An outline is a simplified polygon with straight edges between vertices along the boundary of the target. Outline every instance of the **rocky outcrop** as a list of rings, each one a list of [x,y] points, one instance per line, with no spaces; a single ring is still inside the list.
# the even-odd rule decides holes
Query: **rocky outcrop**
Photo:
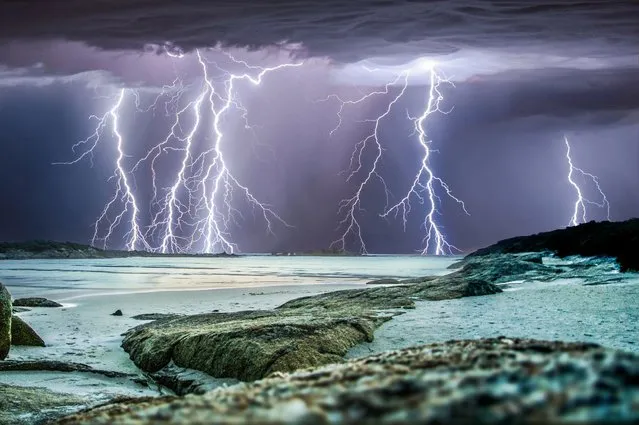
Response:
[[[19,317],[13,315],[11,326],[11,345],[18,346],[30,346],[45,347],[45,343],[39,335],[26,323]]]
[[[74,395],[54,392],[41,388],[29,388],[0,384],[0,425],[29,424],[42,424],[70,414],[85,407],[86,403],[86,399]]]
[[[83,424],[239,424],[353,424],[357,423],[394,424],[414,424],[571,423],[630,422],[639,420],[639,410],[635,402],[639,397],[639,356],[607,349],[591,344],[501,338],[455,341],[400,350],[290,374],[277,374],[256,382],[218,389],[202,395],[169,400],[148,400],[110,405],[64,418],[58,424],[74,425]]]
[[[63,307],[63,305],[54,301],[45,298],[37,297],[31,297],[29,298],[23,298],[17,299],[13,301],[13,305],[17,307],[37,307],[56,308]]]
[[[615,257],[622,271],[639,271],[639,219],[633,219],[622,222],[591,222],[568,228],[526,236],[510,238],[474,252],[471,256],[482,256],[490,254],[503,253],[538,252],[550,251],[561,257],[576,255],[584,256]]]
[[[236,378],[242,380],[255,380],[277,371],[284,371],[341,361],[348,349],[360,342],[372,341],[374,328],[386,319],[371,317],[358,317],[338,318],[326,316],[296,315],[265,311],[258,312],[214,313],[157,321],[134,328],[126,333],[122,345],[138,367],[149,372],[155,372],[163,368],[172,361],[178,366],[198,370],[217,378]]]
[[[12,308],[12,303],[10,294],[4,285],[0,282],[0,361],[6,358],[9,352],[11,344],[11,330]]]
[[[216,378],[232,378],[247,381],[259,379],[273,372],[286,372],[341,361],[348,350],[359,343],[372,341],[377,327],[406,308],[413,308],[415,299],[436,300],[498,293],[500,289],[488,282],[458,276],[425,279],[422,283],[389,287],[377,287],[358,290],[339,291],[293,300],[272,311],[252,311],[229,313],[215,313],[164,319],[138,326],[125,333],[122,346],[137,366],[148,372],[155,372],[165,367],[172,361],[178,366],[204,372]]]

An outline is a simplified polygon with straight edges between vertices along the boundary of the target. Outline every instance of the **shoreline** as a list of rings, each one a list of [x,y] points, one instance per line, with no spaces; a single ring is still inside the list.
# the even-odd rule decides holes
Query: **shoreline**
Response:
[[[48,271],[50,287],[30,287],[28,282],[46,276],[26,267],[23,271],[30,281],[14,278],[7,285],[14,296],[35,295],[54,299],[64,305],[60,308],[35,308],[16,314],[30,324],[47,343],[47,347],[12,347],[9,359],[20,361],[53,361],[82,363],[94,368],[128,374],[131,378],[101,378],[81,372],[62,373],[46,371],[0,373],[0,386],[41,387],[84,398],[87,407],[116,397],[167,395],[166,385],[182,394],[231,384],[234,378],[252,382],[274,372],[260,360],[275,353],[281,368],[274,373],[330,363],[350,362],[355,358],[392,352],[417,345],[464,339],[480,340],[499,336],[535,338],[548,341],[588,341],[639,354],[639,312],[634,307],[639,295],[639,275],[619,273],[611,261],[598,259],[544,259],[539,256],[507,256],[465,260],[454,268],[442,267],[457,260],[432,263],[430,276],[384,285],[368,285],[340,269],[346,263],[366,267],[359,259],[352,263],[344,257],[340,263],[326,259],[312,260],[326,269],[322,274],[305,269],[309,261],[248,258],[240,267],[249,266],[247,279],[233,281],[233,274],[203,274],[211,279],[231,278],[229,286],[201,287],[165,287],[166,281],[148,281],[143,288],[124,290],[131,274],[100,275],[89,271],[85,280],[115,278],[118,285],[104,292],[109,280],[84,287]],[[279,278],[263,269],[265,262],[278,267],[283,284],[264,284],[265,280]],[[375,278],[388,266],[398,267],[406,259],[390,258],[379,268],[368,272]],[[153,363],[166,347],[170,352],[167,365]],[[320,283],[337,268],[341,270],[337,283]],[[159,313],[158,320],[137,320],[133,316]],[[176,286],[193,278],[189,275],[172,282]],[[240,363],[239,371],[218,372],[231,369],[235,361]],[[229,355],[215,351],[217,346],[227,347]],[[192,369],[169,370],[175,363]],[[316,353],[306,354],[309,346],[321,348]],[[255,361],[255,370],[243,364],[248,360]],[[427,259],[415,258],[413,263],[428,263]],[[602,281],[596,285],[588,284],[593,277]],[[289,346],[299,348],[290,352],[280,350]],[[289,264],[289,269],[279,269],[282,264]],[[123,316],[111,315],[121,309]],[[159,275],[172,271],[159,269]],[[297,281],[285,281],[290,275]],[[283,363],[279,357],[289,356]]]

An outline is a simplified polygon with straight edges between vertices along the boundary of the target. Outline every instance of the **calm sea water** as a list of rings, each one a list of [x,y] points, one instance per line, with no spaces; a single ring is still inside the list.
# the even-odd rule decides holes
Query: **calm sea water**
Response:
[[[0,279],[16,295],[15,291],[22,292],[30,288],[41,288],[63,290],[134,290],[195,289],[246,286],[361,282],[384,277],[411,277],[445,273],[448,266],[459,257],[386,256],[344,257],[272,256],[256,255],[233,258],[140,258],[81,260],[10,260],[0,261]]]

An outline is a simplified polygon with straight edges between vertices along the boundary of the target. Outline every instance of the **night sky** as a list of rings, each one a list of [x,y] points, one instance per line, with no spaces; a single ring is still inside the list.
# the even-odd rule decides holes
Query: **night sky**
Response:
[[[256,74],[258,68],[303,61],[302,65],[266,74],[259,87],[242,80],[236,83],[233,108],[222,118],[224,161],[235,178],[292,227],[275,222],[270,235],[262,218],[235,189],[233,197],[236,221],[228,223],[226,236],[244,253],[325,248],[341,236],[339,202],[352,196],[366,173],[344,174],[356,144],[371,134],[375,122],[402,88],[401,84],[390,85],[388,93],[343,106],[339,129],[340,107],[335,95],[349,101],[380,89],[425,58],[450,82],[441,84],[441,112],[430,115],[425,126],[432,151],[428,165],[466,205],[469,216],[438,187],[442,201],[435,219],[449,242],[465,252],[505,238],[568,226],[577,196],[569,181],[564,136],[571,142],[573,164],[596,176],[610,204],[610,219],[623,220],[639,215],[639,4],[635,1],[362,1],[223,1],[63,0],[34,6],[30,1],[3,2],[0,6],[0,240],[50,239],[91,243],[95,223],[119,183],[112,176],[118,155],[116,139],[107,125],[93,154],[72,165],[54,165],[77,158],[84,146],[74,152],[71,146],[95,132],[97,121],[89,116],[106,114],[124,89],[118,122],[124,151],[121,163],[139,205],[139,224],[145,233],[159,206],[152,204],[152,174],[148,162],[133,172],[136,162],[167,136],[176,114],[206,88],[195,50],[202,51],[218,89],[223,89],[227,72]],[[414,72],[403,95],[380,123],[378,135],[383,151],[378,170],[389,190],[391,206],[405,194],[421,164],[421,151],[410,117],[422,113],[430,88],[430,72]],[[369,253],[411,253],[423,250],[425,205],[415,199],[404,231],[401,219],[379,217],[387,204],[383,185],[375,178],[363,191],[357,217]],[[170,188],[182,163],[184,142],[175,139],[156,165],[157,185]],[[214,136],[212,115],[205,115],[193,140],[191,161],[210,147]],[[129,210],[106,244],[111,248],[126,248]],[[189,211],[175,230],[177,245],[185,247],[191,234]],[[586,197],[598,202],[596,187],[592,182],[576,178]],[[160,94],[178,79],[184,88],[174,104],[167,103],[175,93]],[[587,219],[605,220],[605,208],[587,205]],[[117,204],[97,230],[102,235],[117,216]],[[366,148],[360,156],[365,169],[375,158],[375,150]],[[184,136],[195,117],[187,110],[180,131]],[[160,249],[162,229],[148,239],[152,249]],[[353,235],[346,235],[346,249],[361,249]],[[186,204],[186,189],[180,185],[177,196]],[[202,251],[202,238],[188,250]],[[229,60],[228,53],[252,67]]]

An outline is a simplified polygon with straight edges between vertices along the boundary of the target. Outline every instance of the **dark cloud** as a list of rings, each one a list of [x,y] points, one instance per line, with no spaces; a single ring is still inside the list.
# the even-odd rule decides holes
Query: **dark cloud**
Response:
[[[632,69],[598,70],[551,69],[544,70],[509,72],[486,76],[481,76],[457,85],[455,90],[450,90],[450,104],[465,104],[463,111],[469,112],[468,120],[487,122],[508,122],[538,116],[553,117],[564,127],[568,124],[572,128],[583,128],[589,125],[610,125],[625,119],[639,108],[639,71]],[[491,108],[482,107],[486,102],[490,102]]]
[[[266,236],[261,222],[246,221],[234,236],[245,251],[293,250],[326,247],[336,236],[338,201],[352,194],[358,182],[338,173],[348,167],[354,143],[370,133],[370,119],[381,113],[398,89],[343,111],[343,125],[334,137],[328,136],[338,121],[338,106],[334,101],[316,102],[335,92],[350,100],[390,82],[413,64],[436,57],[437,69],[456,85],[442,87],[449,115],[437,114],[428,120],[428,135],[435,150],[430,164],[458,196],[467,202],[470,218],[453,203],[443,202],[441,223],[448,236],[462,249],[471,249],[505,237],[564,226],[572,214],[574,194],[566,179],[564,133],[571,138],[576,164],[599,176],[612,205],[612,218],[621,220],[638,214],[639,175],[639,56],[639,3],[633,0],[597,1],[346,0],[268,1],[228,0],[98,0],[14,1],[0,2],[0,181],[5,182],[5,206],[0,213],[0,239],[53,238],[86,242],[94,234],[91,225],[111,195],[114,151],[113,140],[104,138],[92,169],[87,161],[73,166],[51,166],[52,162],[70,159],[70,146],[93,131],[89,113],[103,113],[118,88],[137,89],[144,105],[151,105],[159,88],[179,76],[190,89],[183,99],[187,103],[201,82],[201,71],[194,51],[179,59],[158,52],[157,44],[185,50],[221,44],[251,65],[266,66],[290,60],[290,51],[317,57],[292,73],[274,74],[257,90],[248,85],[237,88],[258,137],[251,136],[236,111],[223,122],[228,138],[225,154],[235,174],[272,206],[296,229],[279,229],[277,239]],[[410,134],[414,130],[405,113],[421,113],[429,88],[429,70],[415,66],[405,95],[384,122],[379,136],[385,150],[381,169],[395,200],[405,192],[420,164],[421,147]],[[386,200],[382,185],[372,185],[363,201],[362,226],[371,252],[411,252],[422,244],[421,212],[412,214],[405,233],[399,220],[380,220],[379,213]],[[126,164],[128,168],[166,133],[172,121],[163,114],[133,113],[133,96],[128,96],[121,125],[126,132]],[[151,174],[145,169],[132,173],[139,198],[147,199]],[[205,51],[206,59],[236,70],[219,48]],[[177,161],[172,155],[166,163],[168,180]],[[595,208],[591,217],[604,218]],[[253,52],[229,47],[251,47]],[[373,74],[361,65],[377,68]]]
[[[72,0],[42,1],[12,0],[0,4],[0,41],[37,41],[57,39],[82,42],[104,49],[142,49],[151,44],[163,44],[169,42],[186,50],[218,44],[256,48],[283,43],[303,43],[308,54],[331,57],[338,61],[355,61],[379,56],[445,54],[467,49],[509,50],[519,52],[524,49],[546,54],[564,53],[579,56],[585,53],[599,57],[613,57],[636,53],[636,41],[639,37],[639,4],[634,0],[596,1],[592,0],[558,1],[439,0],[434,1],[386,0],[275,0],[265,1],[243,0]]]

